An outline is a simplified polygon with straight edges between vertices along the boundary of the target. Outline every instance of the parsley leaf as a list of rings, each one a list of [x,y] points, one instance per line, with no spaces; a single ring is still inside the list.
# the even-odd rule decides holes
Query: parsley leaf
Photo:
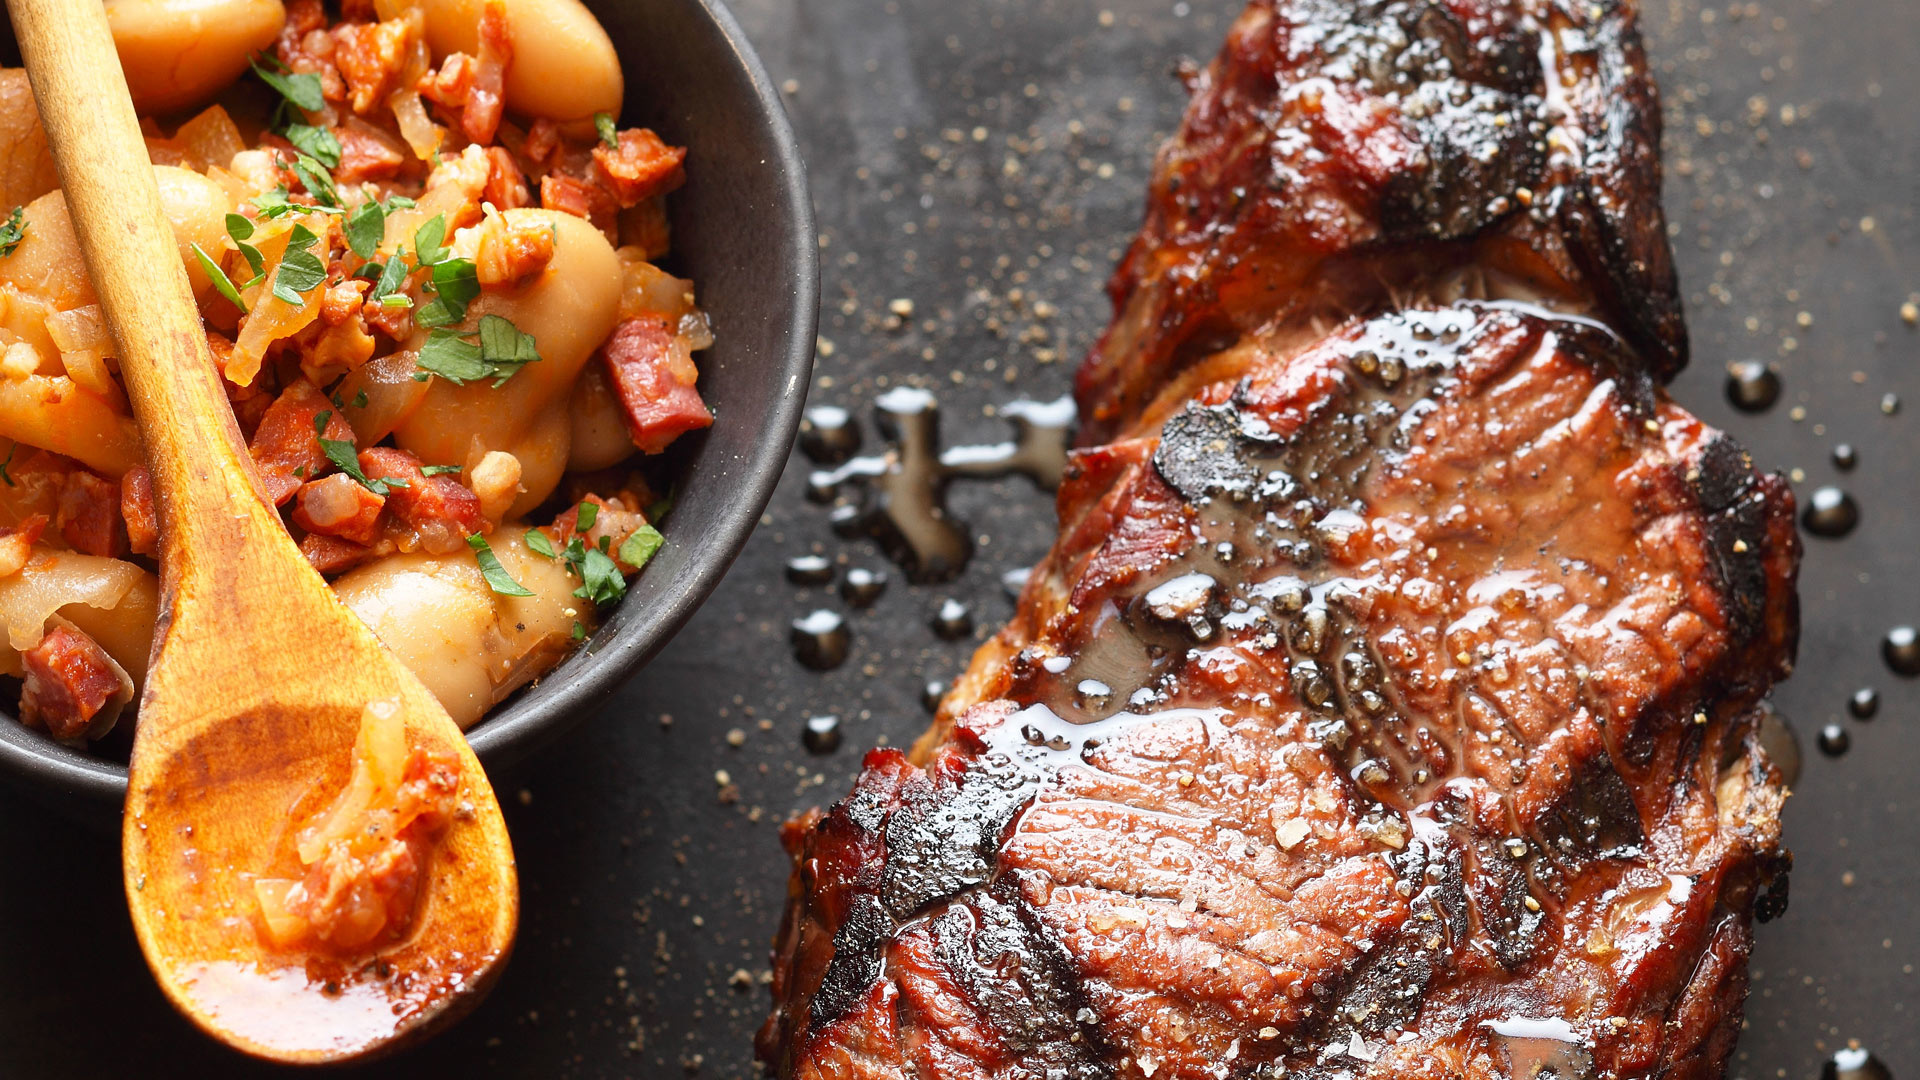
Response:
[[[450,326],[465,319],[467,306],[481,293],[474,262],[463,258],[446,258],[431,265],[431,286],[436,295],[435,299],[421,306],[415,317],[416,324],[429,327]]]
[[[322,206],[337,211],[340,205],[339,197],[330,174],[320,162],[307,154],[302,153],[296,156],[290,167],[306,189]]]
[[[540,359],[532,336],[522,332],[504,317],[488,314],[480,319],[477,344],[467,339],[471,336],[442,328],[435,328],[421,349],[416,363],[420,370],[443,376],[458,385],[477,379],[492,378],[495,386],[501,385],[526,364]]]
[[[282,133],[298,150],[315,159],[329,169],[340,167],[342,147],[331,130],[325,127],[296,123],[286,125]]]
[[[573,622],[570,634],[571,640],[575,642],[583,640],[586,636],[586,630],[583,624],[577,620]]]
[[[583,534],[590,531],[597,522],[598,510],[597,504],[590,502],[584,501],[578,504],[576,519],[576,531]]]
[[[24,206],[15,206],[4,224],[0,224],[0,257],[11,256],[20,243],[24,240],[26,225]]]
[[[434,329],[420,349],[416,362],[419,369],[445,378],[457,385],[487,377],[492,371],[482,360],[479,345],[465,340],[455,332],[443,329]]]
[[[421,465],[421,472],[427,477],[450,474],[458,474],[463,471],[463,467],[458,465]],[[364,400],[364,392],[360,397]]]
[[[535,553],[550,560],[555,559],[558,554],[552,545],[551,538],[543,531],[536,528],[527,530],[524,536],[524,541],[527,547]],[[4,472],[4,468],[0,468],[0,473]]]
[[[475,533],[467,537],[467,544],[474,551],[483,576],[494,593],[506,596],[526,597],[536,595],[531,591],[515,581],[501,564],[482,535]]]
[[[225,217],[225,226],[228,233],[236,242],[250,239],[256,230],[252,221],[242,214],[236,213],[228,213]]]
[[[272,292],[275,297],[292,306],[298,307],[306,303],[300,294],[316,288],[326,278],[326,269],[318,257],[303,246],[296,247],[291,241],[276,272]],[[295,238],[303,227],[296,226]],[[310,233],[307,243],[312,242]]]
[[[222,267],[204,251],[196,241],[189,245],[200,266],[207,275],[216,291],[231,302],[244,314],[249,311],[239,292]]]
[[[588,548],[579,564],[583,585],[574,591],[573,595],[603,605],[617,601],[624,595],[626,584],[625,579],[612,557],[596,548]]]
[[[285,101],[307,112],[317,112],[325,107],[320,77],[312,73],[294,73],[269,54],[261,53],[251,63],[253,72],[281,95]],[[266,59],[272,68],[262,66],[261,59]]]
[[[512,364],[516,367],[541,360],[533,336],[520,331],[509,319],[498,315],[488,314],[481,317],[478,327],[483,359],[498,365]]]
[[[383,206],[378,201],[369,201],[356,208],[343,222],[344,235],[349,249],[363,259],[372,259],[384,237],[385,218],[386,214]]]
[[[675,494],[670,490],[667,494],[656,500],[645,509],[645,516],[650,522],[657,523],[662,522],[673,508],[675,501]]]
[[[446,234],[446,223],[444,215],[438,215],[419,226],[414,236],[418,264],[423,267],[430,267],[442,261],[447,257],[448,251],[442,244]]]
[[[386,301],[393,298],[408,274],[403,248],[396,251],[386,262],[379,277],[369,295],[369,300],[378,301],[387,306]],[[401,295],[402,300],[408,299]]]
[[[596,112],[593,118],[596,131],[602,143],[611,149],[618,149],[618,139],[613,118],[608,112]]]
[[[618,550],[618,557],[620,561],[636,568],[643,567],[664,543],[664,537],[652,525],[642,525],[631,533],[621,544]]]

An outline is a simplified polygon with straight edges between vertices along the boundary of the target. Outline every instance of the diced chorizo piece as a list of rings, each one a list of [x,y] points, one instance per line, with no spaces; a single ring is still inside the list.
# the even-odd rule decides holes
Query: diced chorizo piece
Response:
[[[535,120],[528,128],[525,140],[520,149],[521,156],[536,170],[549,170],[553,167],[556,155],[562,150],[562,135],[557,124],[553,120],[543,117]]]
[[[610,194],[599,186],[565,175],[550,173],[541,179],[541,203],[544,208],[572,214],[590,221],[605,232],[613,226],[618,208]]]
[[[17,526],[9,528],[0,528],[0,578],[10,577],[20,571],[32,557],[32,549],[50,520],[46,514],[35,514],[26,518]]]
[[[293,72],[318,74],[324,99],[330,102],[343,102],[347,95],[347,86],[333,60],[336,44],[333,37],[327,30],[328,18],[320,0],[290,0],[286,5],[287,18],[276,44],[276,56]]]
[[[331,464],[319,442],[315,422],[322,412],[329,413],[324,430],[325,439],[353,442],[353,430],[320,391],[303,378],[289,385],[265,412],[249,448],[277,505],[282,505],[298,491],[301,483],[325,474]]]
[[[477,278],[483,287],[518,283],[542,271],[552,259],[555,248],[554,231],[548,223],[535,220],[511,221],[502,216],[493,218],[483,227],[475,258]]]
[[[483,195],[484,200],[501,210],[529,206],[531,197],[525,176],[509,150],[498,146],[487,148],[489,172]]]
[[[659,453],[682,433],[711,426],[712,416],[691,380],[684,381],[674,372],[670,350],[674,337],[665,319],[642,317],[621,322],[601,350],[613,385],[627,416],[630,433],[638,447],[648,453]]]
[[[115,482],[83,468],[77,468],[68,473],[62,484],[54,520],[62,537],[72,549],[89,555],[119,557],[128,551],[128,537],[120,515],[120,490]]]
[[[21,653],[24,674],[19,717],[30,726],[44,727],[55,739],[70,740],[83,737],[104,705],[123,689],[120,670],[92,638],[76,628],[60,624],[49,628],[38,645]]]
[[[617,134],[617,146],[596,145],[592,151],[595,162],[606,179],[608,188],[620,207],[629,207],[650,198],[670,192],[681,185],[685,178],[683,164],[687,149],[668,145],[652,129],[625,129]]]
[[[472,143],[486,145],[494,141],[504,108],[504,77],[513,55],[507,27],[504,0],[486,0],[478,28],[478,52],[473,78],[466,92],[461,111],[461,128]]]
[[[120,510],[132,554],[151,555],[157,552],[159,532],[157,513],[150,474],[144,466],[136,466],[121,478]]]
[[[347,183],[393,179],[405,169],[409,160],[403,149],[404,144],[376,128],[355,117],[333,129],[341,148],[340,164],[332,171],[336,181]]]
[[[368,477],[389,482],[397,480],[402,484],[391,486],[385,504],[396,520],[412,531],[426,550],[441,554],[461,548],[469,534],[490,531],[477,496],[450,474],[425,475],[417,458],[405,451],[389,447],[372,447],[360,452],[359,461],[363,473]]]
[[[292,516],[294,523],[309,532],[338,536],[363,545],[371,545],[378,535],[380,517],[386,499],[343,473],[336,473],[302,485]]]
[[[408,41],[408,25],[403,19],[384,22],[343,24],[335,29],[333,61],[344,78],[350,95],[349,102],[354,112],[365,115],[383,103],[396,86],[397,76],[405,64]]]
[[[345,572],[375,557],[376,549],[343,538],[319,533],[309,533],[299,544],[300,550],[312,567],[323,576],[331,577]]]
[[[457,110],[464,104],[467,93],[473,83],[477,62],[471,54],[460,52],[447,54],[438,70],[428,72],[419,79],[416,88],[422,97],[448,110]]]

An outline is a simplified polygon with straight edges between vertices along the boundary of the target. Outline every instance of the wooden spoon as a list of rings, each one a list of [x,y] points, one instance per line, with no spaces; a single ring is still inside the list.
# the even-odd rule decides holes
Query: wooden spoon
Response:
[[[389,1047],[468,1011],[493,983],[512,945],[518,906],[514,860],[501,812],[483,770],[447,713],[311,569],[266,499],[227,402],[160,197],[102,7],[86,0],[9,0],[14,24],[84,257],[119,351],[118,359],[148,454],[162,531],[160,620],[133,753],[123,835],[125,882],[134,925],[150,966],[170,1000],[205,1031],[250,1054],[287,1062],[335,1062]],[[265,945],[253,879],[281,875],[300,818],[330,803],[350,775],[363,712],[372,702],[397,702],[409,746],[456,757],[460,771],[459,811],[429,860],[407,937],[369,956],[277,951]]]

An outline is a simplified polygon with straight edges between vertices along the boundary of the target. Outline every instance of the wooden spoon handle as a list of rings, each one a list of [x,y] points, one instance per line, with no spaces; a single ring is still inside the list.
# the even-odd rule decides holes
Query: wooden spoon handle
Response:
[[[111,332],[119,347],[118,362],[144,438],[164,534],[185,544],[195,522],[229,518],[251,503],[262,510],[259,481],[232,414],[190,288],[179,245],[164,211],[146,148],[103,8],[97,0],[7,0],[24,60],[61,179],[72,224]]]

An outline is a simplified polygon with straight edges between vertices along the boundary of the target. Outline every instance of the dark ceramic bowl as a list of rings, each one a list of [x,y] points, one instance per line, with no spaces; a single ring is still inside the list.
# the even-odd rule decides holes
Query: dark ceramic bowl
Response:
[[[662,529],[668,541],[587,644],[541,680],[505,703],[467,733],[480,758],[495,775],[576,724],[659,651],[711,593],[754,529],[786,461],[810,379],[818,296],[817,247],[804,170],[782,102],[735,20],[719,0],[586,0],[616,44],[627,77],[622,125],[650,125],[671,143],[688,146],[688,183],[668,199],[673,235],[672,270],[691,279],[715,329],[715,345],[699,356],[701,391],[717,417],[710,430],[680,440],[670,453],[678,501]],[[117,816],[128,780],[125,765],[74,752],[0,714],[0,777],[65,810],[95,820]],[[17,66],[18,54],[0,8],[0,61]]]

